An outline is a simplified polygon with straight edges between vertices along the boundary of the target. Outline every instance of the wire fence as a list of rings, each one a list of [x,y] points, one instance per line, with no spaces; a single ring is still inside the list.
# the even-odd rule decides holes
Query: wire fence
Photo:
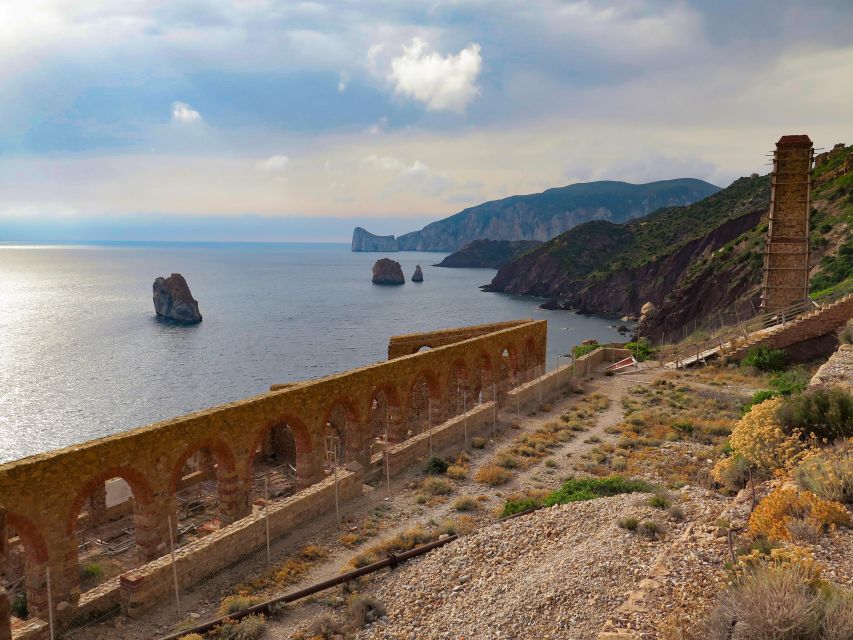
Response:
[[[370,444],[373,463],[362,473],[351,471],[340,457],[340,444],[334,435],[326,439],[324,477],[307,491],[299,492],[295,464],[258,455],[250,482],[251,490],[248,512],[233,523],[223,509],[229,502],[214,470],[192,467],[174,496],[174,510],[161,522],[140,522],[133,498],[99,518],[90,513],[83,514],[77,531],[80,598],[74,616],[67,615],[67,606],[52,601],[52,583],[66,578],[51,574],[50,567],[43,570],[48,603],[30,603],[29,620],[41,619],[50,638],[88,638],[89,629],[111,618],[127,600],[128,585],[122,585],[122,578],[144,575],[138,595],[130,588],[130,606],[138,606],[140,611],[152,604],[180,623],[189,624],[225,592],[236,595],[232,604],[225,602],[221,611],[244,604],[246,597],[270,596],[295,583],[323,557],[307,537],[294,554],[293,530],[311,531],[326,542],[360,540],[382,532],[371,518],[354,518],[351,513],[352,501],[372,490],[389,499],[406,486],[394,478],[406,470],[390,454],[409,442],[393,443],[390,419],[386,419],[385,431],[375,436]],[[522,416],[523,401],[506,396],[511,389],[541,378],[547,370],[539,365],[473,389],[460,384],[456,409],[427,402],[424,430],[410,437],[426,440],[424,448],[411,458],[411,465],[423,465],[424,458],[437,454],[468,449],[474,436],[497,439],[503,421]],[[158,556],[153,561],[142,553],[140,528],[143,524],[166,534]],[[8,575],[3,582],[11,601],[26,601],[28,580],[22,575]],[[528,393],[528,400],[542,404],[544,393],[541,384]],[[453,440],[447,437],[449,421],[455,421]],[[25,619],[28,613],[18,608],[16,613]]]

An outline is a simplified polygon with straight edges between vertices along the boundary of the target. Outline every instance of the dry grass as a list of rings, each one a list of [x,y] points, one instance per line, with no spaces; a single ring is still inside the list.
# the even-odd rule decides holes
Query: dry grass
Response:
[[[498,486],[506,483],[512,478],[511,473],[504,468],[491,464],[481,467],[476,473],[475,478],[477,482],[491,486]]]

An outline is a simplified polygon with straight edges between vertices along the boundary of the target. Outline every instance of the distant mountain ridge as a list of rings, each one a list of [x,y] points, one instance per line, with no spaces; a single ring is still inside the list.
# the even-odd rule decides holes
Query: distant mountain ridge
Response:
[[[611,181],[580,183],[549,189],[540,193],[512,196],[471,207],[449,217],[429,224],[421,230],[408,233],[397,237],[398,250],[444,251],[453,252],[476,240],[484,239],[517,241],[522,240],[546,241],[575,226],[591,220],[606,220],[618,223],[647,214],[662,207],[691,204],[719,191],[718,187],[698,179],[683,178],[639,184]]]

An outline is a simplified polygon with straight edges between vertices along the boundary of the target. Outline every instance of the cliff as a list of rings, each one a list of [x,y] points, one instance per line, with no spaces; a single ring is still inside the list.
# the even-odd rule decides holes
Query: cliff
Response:
[[[351,250],[355,252],[394,252],[398,251],[398,245],[397,240],[394,235],[381,236],[373,234],[361,227],[356,227],[353,232]]]
[[[639,316],[644,305],[650,301],[656,310],[643,318],[638,328],[641,335],[655,341],[668,339],[721,311],[749,316],[758,308],[769,202],[769,176],[752,175],[699,202],[683,207],[663,209],[645,217],[621,225],[597,220],[577,227],[501,268],[486,290],[547,297],[549,308],[571,308],[590,313]],[[837,147],[814,169],[810,241],[812,266],[810,288],[814,295],[853,285],[853,147]]]
[[[461,268],[492,268],[497,269],[527,252],[539,246],[541,242],[526,240],[517,241],[495,240],[476,240],[448,256],[435,266]]]
[[[399,250],[455,251],[476,240],[484,239],[513,241],[524,240],[546,241],[580,224],[593,220],[606,220],[618,223],[642,216],[662,207],[693,203],[718,191],[718,187],[697,179],[677,179],[635,185],[623,182],[603,181],[576,184],[547,190],[541,193],[513,196],[471,207],[445,219],[429,224],[421,230],[405,234],[397,238]]]

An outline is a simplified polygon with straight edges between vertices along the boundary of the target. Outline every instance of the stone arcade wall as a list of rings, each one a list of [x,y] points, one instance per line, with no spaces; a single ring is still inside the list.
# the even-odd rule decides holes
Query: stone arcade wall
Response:
[[[345,443],[341,463],[356,461],[368,468],[373,438],[389,432],[392,444],[420,434],[425,420],[417,414],[416,390],[425,389],[434,426],[462,412],[461,392],[469,403],[492,401],[492,388],[500,397],[546,361],[546,322],[533,320],[461,329],[406,337],[434,347],[428,350],[284,388],[90,442],[0,465],[0,502],[7,510],[7,527],[19,537],[27,556],[25,569],[29,609],[37,618],[47,616],[46,568],[50,569],[53,608],[63,620],[77,616],[80,601],[77,529],[84,504],[110,478],[121,477],[133,489],[135,537],[139,556],[148,562],[163,557],[168,549],[168,521],[176,514],[176,491],[182,480],[184,463],[197,452],[208,451],[215,461],[222,521],[251,528],[253,463],[258,446],[274,427],[286,425],[294,434],[298,486],[304,489],[324,480],[325,443],[330,424],[334,421]],[[310,517],[311,510],[303,504],[309,494],[301,493],[281,502],[280,533]],[[128,591],[133,591],[133,576],[144,575],[139,592],[154,595],[162,578],[159,561],[149,565],[153,574],[141,568],[125,574]],[[228,554],[236,538],[230,536],[226,532],[188,545],[221,543],[214,555]],[[127,605],[132,610],[138,603],[129,595]],[[84,609],[91,610],[91,597],[85,598]]]

